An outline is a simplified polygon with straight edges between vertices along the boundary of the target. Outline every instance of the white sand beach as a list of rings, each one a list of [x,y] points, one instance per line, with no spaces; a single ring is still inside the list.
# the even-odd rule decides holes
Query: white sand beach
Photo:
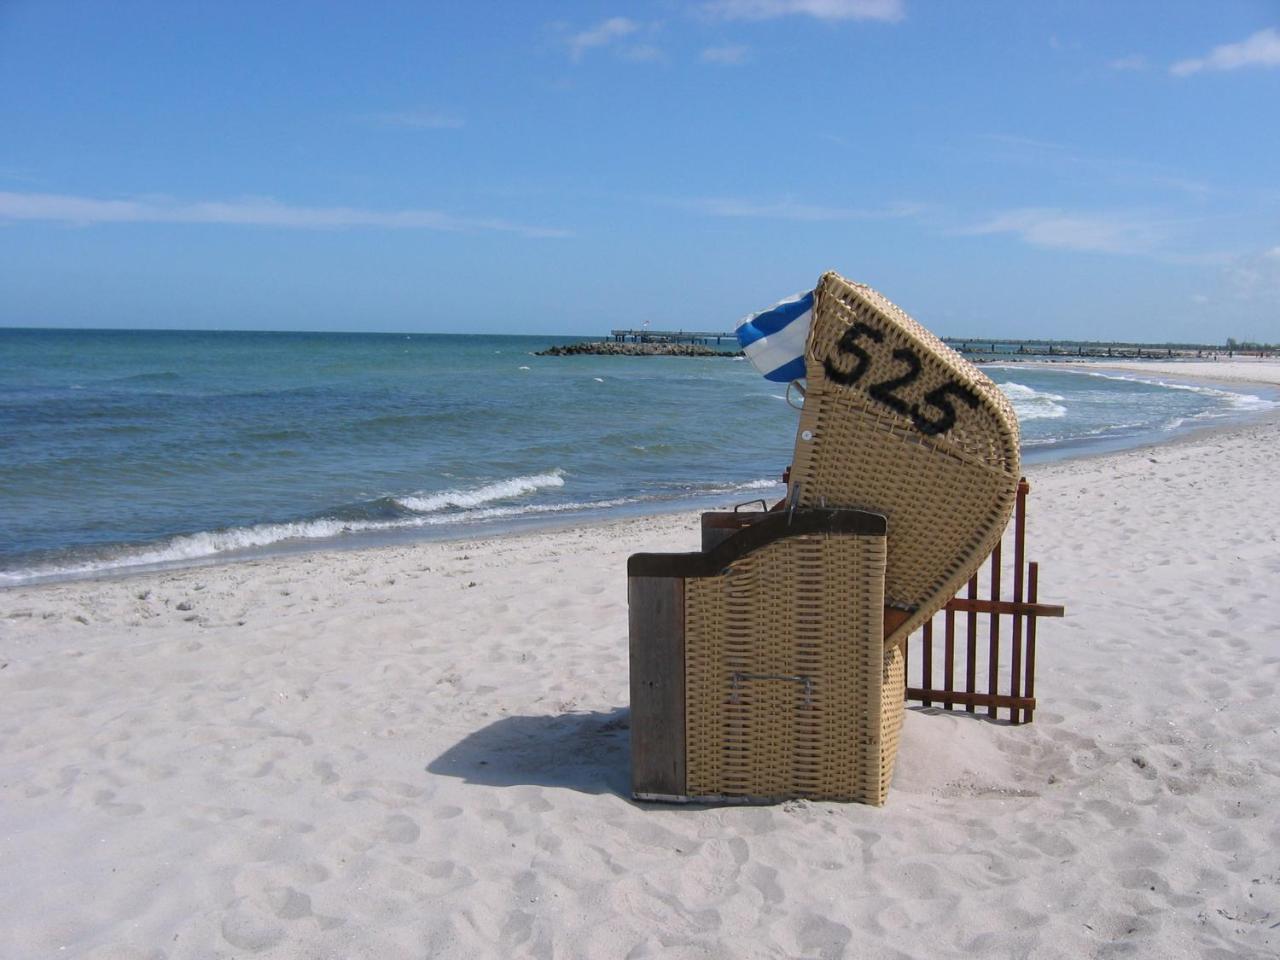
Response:
[[[626,555],[696,546],[696,517],[684,515],[482,540],[297,555],[220,566],[0,590],[0,954],[7,958],[423,958],[1089,957],[1236,958],[1280,955],[1280,516],[1276,508],[1280,423],[1276,419],[1167,445],[1033,469],[1028,552],[1042,564],[1042,599],[1067,605],[1068,618],[1041,623],[1036,722],[1020,728],[913,708],[886,807],[797,802],[771,807],[680,808],[628,800]]]
[[[1103,371],[1117,370],[1180,378],[1184,377],[1234,383],[1257,383],[1275,385],[1280,384],[1280,359],[1239,356],[1232,358],[1221,358],[1213,360],[1188,358],[1184,359],[1098,362],[1068,360],[1045,362],[1032,360],[1031,365],[1058,366],[1068,364],[1086,369]]]

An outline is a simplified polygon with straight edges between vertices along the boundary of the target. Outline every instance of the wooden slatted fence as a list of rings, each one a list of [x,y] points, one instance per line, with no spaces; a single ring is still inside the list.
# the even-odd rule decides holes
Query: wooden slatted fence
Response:
[[[1002,598],[1002,544],[997,544],[990,557],[986,573],[987,597],[980,596],[980,575],[974,574],[964,590],[907,642],[907,701],[950,710],[961,709],[973,715],[983,707],[988,718],[999,719],[1001,709],[1008,711],[1007,719],[1011,724],[1031,723],[1036,705],[1035,688],[1036,625],[1039,617],[1064,617],[1065,607],[1038,602],[1038,564],[1025,560],[1026,502],[1030,487],[1024,477],[1019,483],[1013,521],[1013,570],[1012,597]],[[1002,642],[1002,624],[1009,620],[1008,642]],[[1008,658],[1002,675],[1002,654],[1008,652]],[[984,676],[979,676],[979,667],[985,663]]]

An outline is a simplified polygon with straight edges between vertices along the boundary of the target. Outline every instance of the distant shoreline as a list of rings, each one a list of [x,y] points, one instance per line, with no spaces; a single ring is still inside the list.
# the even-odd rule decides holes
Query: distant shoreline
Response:
[[[1021,360],[1000,358],[988,362],[994,364],[1017,363],[1054,368],[1060,368],[1065,365],[1084,370],[1100,372],[1122,370],[1127,372],[1153,374],[1212,381],[1220,383],[1248,383],[1271,386],[1280,386],[1280,358],[1268,357],[1264,358],[1237,356],[1233,358],[1207,359],[1189,358],[1168,360],[1156,359],[1139,361],[1125,360],[1107,361],[1067,358],[1052,360],[1033,358]]]

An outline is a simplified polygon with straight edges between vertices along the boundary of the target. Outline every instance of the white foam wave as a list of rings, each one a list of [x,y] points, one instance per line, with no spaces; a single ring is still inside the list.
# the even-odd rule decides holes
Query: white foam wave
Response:
[[[757,480],[747,481],[722,487],[717,487],[708,492],[714,493],[733,492],[747,490],[766,489],[781,485],[781,481],[776,479],[759,479]]]
[[[1236,413],[1259,413],[1277,409],[1280,403],[1256,395],[1208,386],[1170,381],[1159,378],[1106,373],[1091,371],[1089,375],[1105,379],[1143,384],[1173,390],[1188,392],[1212,398],[1221,403],[1221,407],[1208,409],[1186,417],[1175,417],[1162,426],[1165,431],[1172,432],[1190,421],[1201,421],[1219,418]]]
[[[1230,405],[1241,411],[1260,412],[1276,409],[1280,404],[1252,394],[1233,393],[1227,393],[1227,398]]]
[[[540,489],[564,486],[562,470],[548,473],[508,479],[469,490],[446,491],[426,497],[408,497],[395,501],[416,513],[429,515],[385,520],[348,520],[325,518],[283,523],[268,523],[176,536],[162,543],[147,547],[125,548],[92,561],[45,566],[0,573],[0,583],[13,584],[48,578],[86,576],[115,570],[190,562],[289,542],[331,539],[355,533],[376,532],[531,513],[604,508],[620,504],[611,501],[600,504],[573,503],[480,509],[485,503],[522,496]],[[459,508],[462,513],[438,514],[448,507]]]
[[[429,512],[410,517],[385,520],[344,520],[329,518],[283,523],[270,523],[177,536],[156,545],[121,549],[90,561],[46,565],[10,571],[0,571],[0,584],[14,585],[49,579],[62,579],[202,561],[288,543],[336,539],[350,534],[384,532],[553,514],[606,510],[653,500],[645,497],[614,498],[600,501],[488,506],[483,504],[547,487],[563,486],[561,471],[493,483],[459,495],[456,500],[470,499],[470,506],[448,513],[439,512],[447,506],[442,502]],[[780,486],[780,481],[762,479],[701,490],[699,494],[716,496]],[[456,501],[446,505],[460,506]]]
[[[1169,381],[1160,378],[1131,375],[1109,374],[1090,370],[1089,375],[1104,379],[1129,382],[1200,394],[1217,398],[1241,410],[1262,411],[1273,409],[1280,405],[1275,402],[1256,395],[1237,392],[1209,386]]]
[[[1068,410],[1061,402],[1065,399],[1063,396],[1043,391],[1038,391],[1031,387],[1015,382],[1006,382],[998,385],[1011,402],[1020,420],[1057,419],[1067,416]]]
[[[0,573],[0,584],[14,585],[55,578],[73,578],[126,570],[189,563],[294,542],[334,539],[355,533],[373,533],[528,516],[609,509],[638,502],[639,498],[621,498],[601,501],[485,507],[445,515],[439,514],[382,521],[345,521],[333,519],[267,524],[180,536],[153,547],[125,549],[93,561],[47,565]]]
[[[1020,383],[1011,381],[997,385],[1011,399],[1033,399],[1039,397],[1045,397],[1059,402],[1065,398],[1055,394],[1040,391]]]
[[[535,504],[523,506],[491,507],[466,511],[460,514],[419,518],[415,526],[433,525],[527,516],[577,511],[607,509],[639,502],[638,498],[618,498],[592,502],[569,502],[554,504]]]
[[[470,509],[492,501],[510,499],[535,492],[540,489],[564,486],[563,471],[558,469],[547,473],[511,478],[484,485],[470,490],[449,490],[428,494],[407,496],[394,499],[397,504],[416,513],[432,513],[449,508]]]
[[[775,479],[760,479],[732,484],[712,487],[699,490],[689,491],[699,496],[720,496],[758,490],[764,490],[783,486],[781,480]]]
[[[1163,431],[1172,432],[1185,425],[1225,418],[1239,412],[1261,412],[1273,409],[1279,405],[1274,402],[1250,395],[1234,395],[1239,397],[1241,402],[1228,399],[1226,407],[1208,409],[1187,416],[1175,417],[1163,425]]]
[[[177,536],[157,546],[125,549],[97,560],[70,564],[44,566],[0,574],[0,582],[19,583],[48,578],[84,576],[110,571],[202,560],[220,555],[269,546],[289,541],[328,539],[350,533],[388,529],[401,525],[396,521],[344,521],[333,518],[285,523],[271,523]]]

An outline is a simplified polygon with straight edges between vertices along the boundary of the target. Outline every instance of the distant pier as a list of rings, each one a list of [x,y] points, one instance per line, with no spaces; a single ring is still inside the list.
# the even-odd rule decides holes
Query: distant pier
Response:
[[[1251,343],[1206,344],[1188,343],[1149,343],[1039,339],[1007,339],[984,337],[947,337],[940,338],[947,344],[961,353],[985,356],[1068,356],[1088,358],[1144,358],[1209,357],[1221,355],[1274,356],[1277,352],[1275,345]],[[645,328],[611,329],[609,337],[614,343],[719,345],[723,343],[736,344],[736,336],[734,332],[712,331],[661,330]]]
[[[1262,356],[1274,354],[1274,348],[1267,345],[1234,343],[1225,345],[1186,343],[1150,343],[1037,339],[1005,339],[985,337],[942,337],[944,342],[963,354],[977,354],[985,356],[1005,355],[1134,358],[1200,357],[1237,354]]]

